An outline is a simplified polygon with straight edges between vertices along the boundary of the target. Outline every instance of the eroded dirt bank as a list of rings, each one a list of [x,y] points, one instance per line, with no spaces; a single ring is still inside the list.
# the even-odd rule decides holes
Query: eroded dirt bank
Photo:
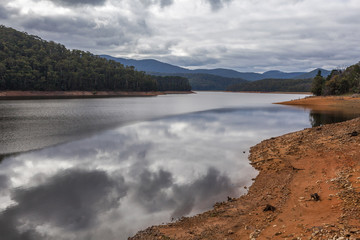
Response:
[[[199,215],[189,218],[184,218],[177,222],[161,226],[154,226],[140,232],[131,239],[275,239],[356,239],[360,237],[360,118],[350,121],[313,128],[266,140],[251,148],[250,162],[260,172],[247,194],[237,199],[231,199],[225,202],[215,204],[214,209]]]

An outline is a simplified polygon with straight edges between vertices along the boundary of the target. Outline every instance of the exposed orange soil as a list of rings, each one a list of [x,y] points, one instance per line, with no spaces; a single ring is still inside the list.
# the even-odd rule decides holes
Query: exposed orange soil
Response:
[[[360,113],[360,96],[353,97],[349,96],[327,96],[325,97],[306,97],[306,98],[289,101],[279,103],[277,104],[290,105],[314,110],[327,111],[341,111],[345,113],[352,113],[356,114]]]
[[[89,91],[0,91],[0,99],[10,99],[33,98],[75,98],[88,97],[86,98],[95,97],[120,97],[125,96],[123,97],[132,96],[154,96],[168,94],[179,94],[194,93],[190,91],[176,91],[154,92],[137,92],[115,91],[99,91],[95,92]]]
[[[140,232],[131,239],[262,239],[360,239],[360,118],[345,122],[307,129],[297,132],[266,140],[251,148],[250,162],[260,172],[246,195],[224,202],[216,203],[213,209],[209,211],[190,218],[183,218],[176,222],[165,225],[152,227]],[[263,211],[268,204],[275,207],[274,211]],[[310,194],[316,194],[321,198],[318,202],[312,199]],[[321,103],[327,106],[337,104],[331,100],[331,104]]]

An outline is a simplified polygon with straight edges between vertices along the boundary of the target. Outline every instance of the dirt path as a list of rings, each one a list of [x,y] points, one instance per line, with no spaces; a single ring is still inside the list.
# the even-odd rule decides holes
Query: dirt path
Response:
[[[266,140],[251,148],[250,162],[253,166],[260,171],[247,195],[224,202],[215,204],[214,209],[196,216],[188,218],[184,218],[177,222],[161,226],[154,226],[140,232],[131,239],[275,239],[356,239],[360,237],[360,118],[345,122],[322,126],[284,135],[279,137]]]

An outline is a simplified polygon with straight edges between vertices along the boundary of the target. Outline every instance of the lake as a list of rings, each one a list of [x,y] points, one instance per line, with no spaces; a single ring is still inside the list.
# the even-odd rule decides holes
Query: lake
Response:
[[[141,229],[205,211],[209,209],[217,202],[246,193],[245,187],[250,186],[257,173],[248,162],[249,148],[265,139],[316,125],[322,124],[322,119],[334,121],[347,120],[346,116],[337,117],[332,115],[323,118],[322,114],[270,103],[300,98],[305,95],[204,92],[187,95],[169,95],[144,98],[133,97],[129,98],[0,101],[0,152],[2,159],[0,166],[0,236],[5,239],[81,239],[99,239],[103,240],[126,239]]]

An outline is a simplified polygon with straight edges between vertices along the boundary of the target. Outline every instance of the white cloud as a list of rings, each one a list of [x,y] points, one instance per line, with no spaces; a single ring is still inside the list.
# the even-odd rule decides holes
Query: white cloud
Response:
[[[360,6],[356,0],[311,1],[307,0],[271,0],[267,1],[251,0],[236,1],[226,0],[204,0],[200,1],[180,0],[123,0],[119,1],[111,0],[103,1],[87,0],[75,1],[55,0],[35,0],[29,1],[15,0],[10,2],[6,2],[0,10],[4,24],[39,36],[46,39],[62,43],[68,47],[88,50],[97,54],[103,53],[121,57],[152,58],[187,67],[213,68],[218,67],[232,68],[244,71],[262,71],[277,69],[286,71],[307,70],[318,67],[334,67],[352,64],[358,61],[360,32],[355,30],[360,26],[359,12]]]

